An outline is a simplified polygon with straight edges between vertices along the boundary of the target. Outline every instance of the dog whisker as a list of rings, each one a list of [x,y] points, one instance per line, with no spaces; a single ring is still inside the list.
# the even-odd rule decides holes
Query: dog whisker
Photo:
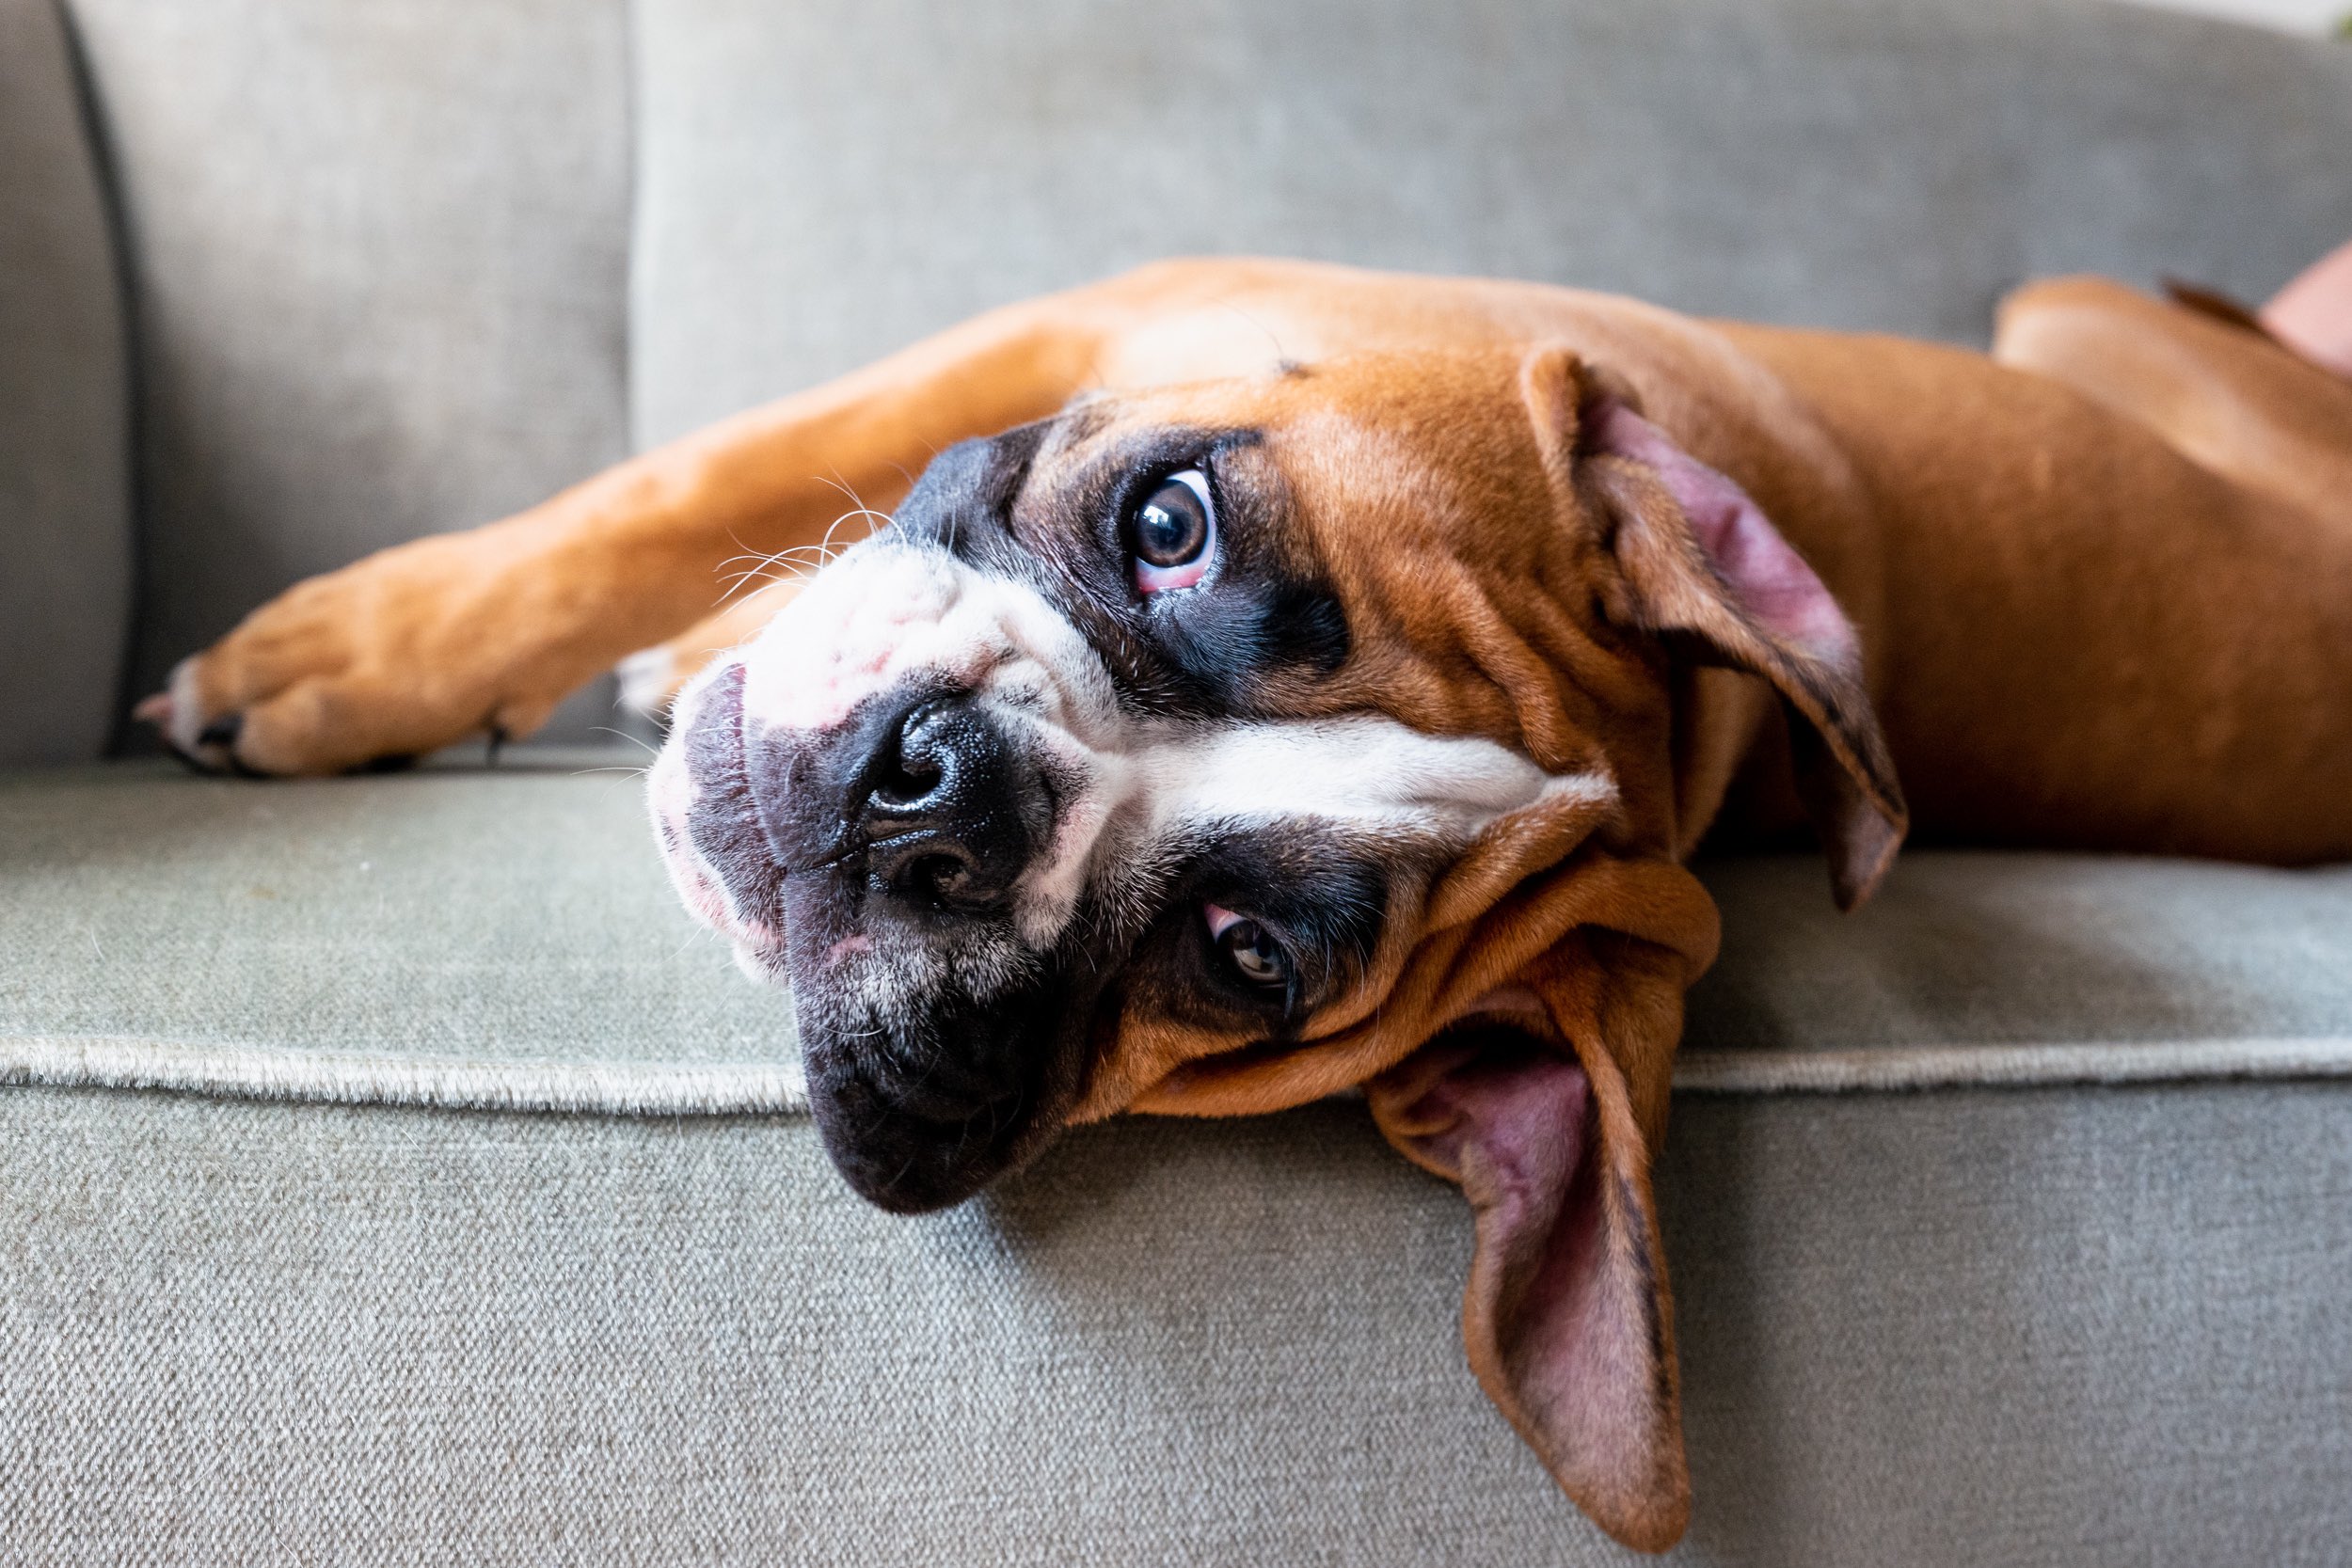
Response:
[[[612,735],[637,746],[658,761],[660,752],[659,748],[648,743],[641,737],[612,726],[598,725],[593,726],[591,732]],[[636,769],[641,772],[646,769]]]

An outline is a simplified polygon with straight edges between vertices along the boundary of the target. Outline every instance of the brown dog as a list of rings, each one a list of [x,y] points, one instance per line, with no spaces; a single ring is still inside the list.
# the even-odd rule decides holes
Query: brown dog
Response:
[[[852,1184],[893,1209],[956,1201],[1071,1125],[1122,1110],[1260,1112],[1360,1085],[1391,1140],[1469,1194],[1479,1235],[1463,1324],[1476,1375],[1573,1498],[1621,1541],[1656,1550],[1677,1539],[1689,1513],[1670,1306],[1649,1189],[1685,990],[1714,954],[1715,911],[1682,863],[1711,827],[1818,832],[1841,905],[1867,896],[1910,825],[1943,837],[2309,862],[2352,853],[2352,387],[2247,327],[2085,278],[2034,286],[2007,303],[1994,357],[1893,340],[1700,323],[1625,300],[1544,288],[1233,261],[1172,263],[982,318],[865,371],[632,462],[506,523],[404,546],[294,590],[181,671],[150,712],[199,762],[275,773],[336,770],[482,731],[527,732],[570,689],[638,647],[637,680],[681,692],[652,788],[658,830],[682,893],[757,974],[791,981],[819,1128]],[[836,482],[898,513],[898,526],[704,624],[723,562],[818,544],[839,510]]]

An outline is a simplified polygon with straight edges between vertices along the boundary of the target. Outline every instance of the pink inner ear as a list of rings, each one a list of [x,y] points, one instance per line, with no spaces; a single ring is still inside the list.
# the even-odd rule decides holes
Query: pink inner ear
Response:
[[[1375,1110],[1389,1136],[1417,1161],[1459,1181],[1476,1214],[1477,1248],[1463,1300],[1465,1345],[1482,1386],[1574,1499],[1619,1539],[1651,1551],[1673,1544],[1687,1518],[1688,1497],[1660,1261],[1655,1257],[1639,1140],[1621,1103],[1616,1116],[1637,1146],[1629,1150],[1603,1133],[1605,1097],[1576,1058],[1506,1027],[1464,1030],[1433,1042],[1389,1081],[1373,1085]]]
[[[1451,1075],[1437,1092],[1454,1114],[1453,1126],[1436,1143],[1486,1200],[1480,1224],[1502,1263],[1489,1328],[1518,1402],[1555,1445],[1632,1441],[1611,1362],[1626,1353],[1620,1303],[1609,1299],[1600,1181],[1589,1081],[1574,1060],[1534,1048],[1522,1053],[1490,1055]]]
[[[1860,655],[1855,632],[1821,580],[1736,482],[1683,452],[1666,435],[1614,396],[1603,394],[1583,409],[1583,445],[1591,451],[1630,459],[1652,468],[1684,513],[1698,544],[1750,615],[1770,633],[1832,663],[1851,662]]]
[[[1492,1178],[1496,1208],[1509,1207],[1511,1220],[1524,1218],[1529,1205],[1554,1201],[1580,1163],[1588,1130],[1589,1084],[1574,1059],[1544,1050],[1530,1039],[1510,1050],[1493,1050],[1466,1061],[1434,1085],[1415,1109],[1415,1115],[1443,1127],[1422,1140],[1427,1152],[1443,1167],[1464,1174],[1466,1153]]]

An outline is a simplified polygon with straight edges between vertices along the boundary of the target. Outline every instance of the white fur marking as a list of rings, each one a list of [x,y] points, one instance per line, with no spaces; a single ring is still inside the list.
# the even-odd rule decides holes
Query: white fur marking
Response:
[[[742,654],[747,734],[764,726],[820,734],[844,722],[862,702],[920,674],[965,691],[998,723],[1024,737],[1054,781],[1061,808],[1054,838],[1014,888],[1013,923],[1025,946],[1041,951],[1058,940],[1090,886],[1131,880],[1140,868],[1175,860],[1210,832],[1265,831],[1308,822],[1395,840],[1462,846],[1502,816],[1565,794],[1604,802],[1615,793],[1606,774],[1550,776],[1522,754],[1484,737],[1428,736],[1387,716],[1225,723],[1139,719],[1122,710],[1102,657],[1060,611],[1025,583],[984,574],[942,552],[896,545],[885,537],[861,544],[816,577]],[[665,761],[675,754],[706,675],[682,694]],[[674,869],[689,903],[704,913],[708,878]],[[735,922],[716,923],[741,943],[748,934]],[[657,793],[674,797],[659,766]],[[694,859],[682,841],[673,859]]]
[[[657,645],[627,656],[615,667],[621,706],[647,718],[660,718],[668,705],[670,690],[677,676],[675,657],[667,647]]]
[[[199,751],[199,736],[204,724],[196,689],[195,658],[187,657],[174,665],[167,683],[169,704],[169,713],[164,728],[171,742],[182,752],[193,755]]]

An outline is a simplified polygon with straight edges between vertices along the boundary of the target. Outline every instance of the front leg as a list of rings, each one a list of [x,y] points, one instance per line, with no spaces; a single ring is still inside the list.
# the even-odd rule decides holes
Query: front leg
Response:
[[[299,584],[255,611],[217,644],[181,663],[167,689],[137,708],[183,755],[206,768],[272,774],[330,773],[432,750],[478,733],[517,736],[536,729],[564,697],[629,654],[680,635],[713,610],[729,561],[782,554],[820,544],[848,509],[893,506],[936,450],[1053,413],[1089,380],[1106,341],[1153,307],[1154,278],[1131,277],[991,313],[829,385],[749,413],[617,467],[525,513],[479,529],[417,540]],[[847,536],[868,531],[862,515]]]

